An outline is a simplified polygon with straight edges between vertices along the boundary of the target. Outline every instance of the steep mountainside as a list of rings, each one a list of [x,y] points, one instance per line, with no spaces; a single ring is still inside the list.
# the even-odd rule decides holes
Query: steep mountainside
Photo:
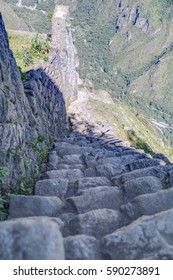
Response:
[[[5,24],[7,29],[22,30],[29,30],[28,26],[26,25],[25,21],[18,17],[10,6],[2,0],[0,0],[0,10],[3,16]]]
[[[108,90],[114,98],[127,102],[130,106],[134,106],[145,115],[158,121],[164,121],[172,126],[173,122],[172,104],[173,102],[172,69],[173,41],[172,31],[173,27],[173,0],[143,0],[139,1],[135,0],[92,0],[88,1],[80,0],[34,1],[20,0],[3,0],[9,3],[17,14],[26,21],[31,30],[35,30],[41,32],[50,32],[51,18],[55,3],[71,6],[73,20],[69,24],[73,25],[73,35],[77,49],[80,62],[80,66],[79,70],[81,78],[85,79],[87,78],[93,82],[96,88]],[[173,143],[172,129],[163,129],[164,133],[164,137],[169,138]]]
[[[148,116],[163,120],[171,124],[173,123],[172,105],[173,101],[172,70],[173,63],[172,58],[173,53],[172,48],[173,38],[172,34],[173,24],[173,18],[172,14],[173,8],[173,1],[147,0],[138,1],[134,0],[115,1],[111,0],[105,1],[97,0],[88,1],[78,0],[77,10],[73,14],[74,19],[72,23],[75,28],[74,35],[80,61],[80,76],[92,80],[97,88],[104,88],[112,92],[115,97],[126,101],[131,105],[136,107],[141,111]]]
[[[70,6],[71,10],[75,10],[77,0],[3,0],[3,1],[8,3],[19,17],[25,21],[28,26],[29,26],[30,30],[42,33],[46,33],[44,32],[50,33],[51,31],[51,17],[52,17],[55,6],[57,4],[61,5],[61,4]]]
[[[57,6],[52,19],[52,32],[51,49],[48,62],[40,64],[39,68],[23,73],[19,71],[13,54],[9,47],[9,42],[2,17],[0,12],[0,220],[9,219],[0,222],[0,260],[99,260],[131,259],[166,260],[173,259],[173,166],[164,155],[154,153],[159,145],[165,144],[157,138],[156,131],[143,117],[120,102],[115,104],[110,96],[106,91],[94,89],[90,81],[86,80],[83,84],[77,84],[80,80],[76,72],[76,55],[69,22],[69,8],[65,6]],[[129,146],[129,141],[134,143],[139,150]],[[145,141],[149,136],[151,140],[151,148]],[[127,136],[126,142],[122,140],[120,134]],[[67,135],[67,115],[69,119],[69,127]]]

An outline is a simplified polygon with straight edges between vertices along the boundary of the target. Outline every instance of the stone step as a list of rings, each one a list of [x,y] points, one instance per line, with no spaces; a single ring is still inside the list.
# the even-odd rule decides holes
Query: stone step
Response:
[[[93,148],[91,147],[82,147],[75,145],[71,145],[71,147],[67,147],[59,149],[59,151],[56,147],[55,150],[56,150],[58,155],[60,156],[71,155],[78,155],[76,154],[80,155],[85,154],[83,153],[87,152],[89,153],[93,151]]]
[[[80,179],[76,182],[76,186],[78,191],[84,190],[95,187],[102,186],[111,186],[112,184],[110,180],[108,178],[104,177],[85,177]]]
[[[159,159],[154,159],[143,151],[138,151],[129,147],[123,147],[120,142],[117,147],[109,144],[100,145],[102,140],[82,136],[78,133],[73,133],[71,137],[59,139],[54,145],[54,150],[49,153],[48,166],[48,171],[43,174],[43,179],[36,182],[34,190],[34,196],[11,196],[8,223],[19,221],[18,225],[22,242],[24,242],[24,231],[27,232],[23,221],[26,220],[26,228],[30,226],[31,239],[27,239],[39,250],[32,257],[28,250],[26,254],[24,245],[24,253],[17,254],[18,259],[41,258],[41,253],[47,259],[64,259],[64,248],[65,250],[65,259],[70,260],[121,259],[160,258],[173,257],[171,251],[173,242],[169,233],[168,218],[173,208],[173,189],[162,189],[172,184],[172,178],[173,166],[167,165]],[[42,248],[35,246],[36,238],[46,235]],[[9,243],[9,259],[13,257],[15,245]],[[0,258],[4,249],[1,239],[1,226],[0,229]],[[46,248],[43,254],[42,250],[50,244],[50,251]],[[160,225],[159,231],[156,226],[157,221]],[[39,229],[34,229],[36,221]],[[17,224],[13,226],[16,233]],[[52,232],[48,234],[49,226]],[[153,249],[151,239],[154,243],[156,238]],[[37,236],[32,237],[36,231]],[[65,239],[62,240],[61,232]],[[54,241],[55,247],[51,247]],[[165,223],[162,214],[166,219]]]
[[[146,154],[143,150],[135,150],[131,148],[130,149],[126,149],[118,152],[117,151],[116,156],[120,156],[131,155],[137,155],[141,154],[148,158],[150,158],[150,155]]]
[[[119,164],[111,164],[107,163],[109,164],[101,164],[96,166],[96,171],[98,176],[104,176],[110,178],[111,178],[115,176],[119,175],[123,173],[124,170],[125,172],[125,167],[123,165]]]
[[[70,164],[65,164],[61,163],[57,166],[56,170],[64,170],[62,169],[67,170],[74,169],[78,169],[82,171],[85,171],[86,168],[85,165],[81,164],[72,164],[74,165]]]
[[[51,169],[55,169],[57,168],[60,161],[60,156],[59,158],[56,152],[57,151],[52,151],[49,153],[48,160],[48,168]]]
[[[97,260],[101,259],[101,254],[99,246],[99,244],[96,238],[86,235],[82,234],[84,235],[70,236],[64,239],[65,255],[65,259],[68,260]]]
[[[60,163],[65,164],[73,165],[76,164],[74,165],[79,164],[83,164],[84,162],[81,155],[79,154],[75,155],[77,154],[73,154],[71,155],[67,155],[63,156],[60,162]]]
[[[118,211],[110,209],[96,209],[98,210],[93,210],[86,213],[77,215],[77,216],[70,220],[69,224],[68,224],[66,232],[65,231],[66,236],[73,235],[84,234],[88,235],[93,236],[98,239],[110,233],[112,233],[117,229],[118,229],[124,225],[124,221],[122,219],[121,213]]]
[[[67,140],[63,139],[62,138],[62,142],[54,142],[54,147],[56,151],[58,150],[59,152],[59,150],[71,147],[73,147],[73,144],[69,143]]]
[[[127,198],[128,199],[130,200],[137,196],[144,194],[150,193],[154,193],[159,191],[163,189],[163,187],[159,178],[151,176],[145,176],[147,177],[142,177],[130,180],[124,183],[124,184],[121,188]]]
[[[142,159],[136,160],[133,162],[125,166],[127,167],[129,171],[132,171],[137,169],[141,169],[154,166],[161,165],[165,165],[165,162],[161,162],[160,160],[156,159],[152,159],[144,158],[146,159]]]
[[[166,167],[167,166],[156,166],[152,167],[149,167],[141,169],[139,169],[129,172],[123,174],[119,176],[113,177],[112,180],[113,184],[118,185],[120,185],[126,182],[127,181],[138,178],[143,177],[149,176],[153,176],[158,178],[162,180],[163,179],[165,178],[169,171],[168,170]]]
[[[85,177],[95,177],[99,176],[97,173],[95,168],[85,168],[84,173]]]
[[[23,218],[5,221],[0,223],[0,260],[64,260],[65,258],[63,240],[59,225],[59,219],[44,217],[33,217],[31,218]]]
[[[56,197],[36,196],[13,195],[11,198],[10,202],[9,213],[9,219],[25,217],[38,216],[58,217],[63,211],[65,209],[65,205],[60,198]]]
[[[111,234],[104,237],[102,241],[102,250],[106,259],[119,260],[137,260],[141,259],[158,260],[173,260],[173,209],[170,210],[163,212],[157,214],[149,217],[145,217],[140,218],[136,221],[129,225],[118,230]]]
[[[123,204],[124,200],[123,194],[115,187],[107,187],[103,186],[105,187],[98,187],[89,189],[85,191],[82,192],[84,193],[80,195],[75,197],[71,197],[67,200],[69,204],[70,202],[76,210],[78,214],[85,213],[92,210],[97,209],[104,209],[102,208],[112,209],[116,210],[117,209]]]
[[[149,158],[147,154],[146,155],[144,151],[134,150],[133,149],[127,150],[119,151],[119,149],[114,148],[114,149],[110,151],[106,149],[102,149],[104,148],[100,149],[100,158],[109,157],[120,157],[124,156],[133,155],[137,156],[142,154],[145,157]]]
[[[101,164],[120,164],[125,165],[133,163],[135,160],[147,157],[144,155],[146,154],[138,154],[134,155],[127,155],[119,157],[109,157],[103,158],[98,160],[97,162]]]
[[[173,208],[173,188],[170,189],[162,190],[158,192],[149,194],[146,194],[138,196],[133,200],[125,205],[121,206],[120,209],[123,215],[127,217],[132,221],[133,221],[140,217],[144,215],[153,215],[158,213],[162,211],[165,211],[169,209]]]
[[[84,177],[84,176],[83,172],[79,169],[67,169],[63,170],[55,170],[47,171],[43,176],[43,178],[48,179],[52,179],[59,178],[66,179],[70,181],[75,181],[83,177]]]
[[[63,179],[58,178],[54,179],[48,179],[37,181],[35,186],[34,193],[37,196],[56,196],[62,199],[64,198],[67,192],[68,186],[69,181],[67,179]]]

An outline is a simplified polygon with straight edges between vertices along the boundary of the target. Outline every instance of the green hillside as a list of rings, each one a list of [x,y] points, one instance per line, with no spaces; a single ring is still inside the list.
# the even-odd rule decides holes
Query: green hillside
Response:
[[[80,62],[79,72],[82,79],[88,79],[92,81],[96,89],[106,89],[113,97],[126,103],[148,117],[173,125],[173,114],[172,110],[173,98],[173,27],[173,0],[143,0],[139,1],[135,0],[77,0],[74,1],[70,0],[42,0],[38,1],[32,0],[21,0],[21,6],[17,5],[18,0],[4,0],[12,7],[16,14],[26,22],[30,29],[40,32],[51,32],[51,16],[53,12],[55,4],[71,5],[72,17],[71,23],[73,28],[73,35]],[[164,129],[164,137],[169,138],[173,142],[172,130]]]
[[[56,4],[70,5],[71,11],[72,11],[76,8],[76,4],[77,0],[74,1],[70,0],[39,0],[41,1],[33,0],[23,0],[21,1],[21,5],[18,5],[19,1],[17,0],[2,0],[7,3],[8,3],[18,16],[19,18],[23,19],[31,31],[35,31],[41,33],[50,33],[51,31],[51,18]]]
[[[112,0],[91,0],[89,1],[79,0],[77,8],[73,15],[74,19],[72,23],[75,28],[74,35],[80,61],[80,67],[79,71],[82,78],[87,78],[92,80],[96,88],[103,88],[111,92],[114,97],[126,102],[130,105],[135,107],[145,115],[173,124],[173,115],[172,111],[173,97],[173,81],[172,77],[173,73],[173,34],[173,1],[149,0],[143,0],[139,1],[133,0],[116,1]],[[170,131],[165,131],[166,136],[172,137]]]
[[[29,29],[24,21],[16,15],[12,8],[6,3],[4,1],[0,0],[0,10],[3,16],[5,23],[7,29],[22,30],[29,30]]]

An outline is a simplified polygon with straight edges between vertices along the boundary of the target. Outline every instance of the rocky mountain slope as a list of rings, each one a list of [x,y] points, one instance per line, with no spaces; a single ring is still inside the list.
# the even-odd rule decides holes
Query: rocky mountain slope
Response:
[[[23,20],[17,16],[13,10],[7,3],[2,0],[0,0],[0,10],[3,15],[4,21],[6,25],[6,28],[10,29],[19,30],[25,30],[25,31],[29,30],[28,26],[27,25],[24,20]]]
[[[0,223],[0,259],[47,259],[51,260],[68,259],[83,259],[173,259],[172,237],[173,233],[172,213],[173,209],[173,166],[163,154],[155,154],[155,158],[150,155],[151,150],[137,150],[121,139],[118,134],[122,128],[126,131],[131,131],[131,139],[136,137],[130,128],[125,129],[124,123],[130,124],[131,114],[129,118],[123,114],[121,103],[118,110],[107,92],[103,91],[95,91],[90,83],[86,81],[86,86],[79,83],[77,92],[77,82],[80,81],[76,72],[75,51],[68,22],[69,14],[69,8],[58,5],[53,16],[52,49],[49,62],[36,70],[31,70],[26,74],[30,78],[22,81],[13,55],[10,49],[2,17],[0,16],[0,112],[0,150],[0,185],[1,189],[0,202],[0,212],[2,206],[3,194],[11,188],[22,191],[10,196],[8,220]],[[41,171],[33,189],[29,194],[22,176],[28,171],[29,179],[27,184],[31,182],[35,167],[37,172]],[[123,120],[123,123],[111,123],[113,118]],[[66,134],[68,116],[71,133]],[[55,140],[50,151],[50,140]],[[20,187],[17,179],[22,179]]]
[[[127,103],[146,115],[156,119],[164,121],[171,124],[173,123],[172,114],[172,60],[172,33],[173,19],[172,15],[173,1],[158,1],[153,0],[145,1],[128,0],[120,1],[102,1],[98,0],[96,1],[78,1],[77,9],[73,14],[73,19],[72,23],[75,29],[73,36],[76,40],[76,44],[80,61],[80,77],[92,80],[96,87],[100,89],[105,89],[111,92],[113,96]],[[171,139],[172,131],[165,130],[165,135],[169,134]]]
[[[23,19],[23,20],[30,30],[33,31],[41,33],[50,33],[51,31],[51,17],[52,17],[55,6],[57,4],[61,5],[61,4],[69,6],[71,11],[73,11],[74,10],[76,6],[77,0],[38,0],[40,1],[34,0],[2,0],[7,3],[8,3],[13,10],[18,16],[19,18]]]
[[[133,0],[115,1],[111,0],[105,1],[97,0],[85,1],[81,0],[75,1],[70,0],[44,1],[30,1],[24,0],[20,1],[16,0],[10,1],[6,0],[21,18],[28,20],[27,24],[33,29],[42,32],[50,32],[50,19],[55,3],[71,6],[73,20],[71,22],[74,31],[73,35],[77,49],[80,62],[79,72],[82,79],[87,78],[92,81],[97,89],[105,89],[111,93],[114,97],[128,104],[152,119],[153,118],[157,121],[162,121],[172,126],[173,122],[172,107],[172,80],[171,76],[172,62],[172,29],[173,19],[172,14],[173,6],[173,2],[170,0],[163,1],[159,0],[153,0],[141,1]],[[172,129],[165,128],[163,131],[163,137],[173,141],[172,136]],[[32,17],[32,27],[30,24]],[[44,14],[44,22],[42,19]]]

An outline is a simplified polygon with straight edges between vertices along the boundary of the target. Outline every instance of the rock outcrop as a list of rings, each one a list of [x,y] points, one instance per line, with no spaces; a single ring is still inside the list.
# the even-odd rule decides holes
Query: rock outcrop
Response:
[[[42,160],[40,162],[40,157],[43,159],[46,155],[46,151],[51,144],[56,135],[63,135],[66,131],[66,115],[65,102],[62,94],[57,86],[45,72],[43,68],[36,71],[30,71],[27,75],[26,80],[22,81],[20,72],[16,64],[16,62],[10,49],[9,48],[8,38],[2,18],[0,14],[0,164],[1,168],[8,167],[9,173],[5,181],[6,185],[15,186],[23,176],[31,176],[38,167]]]
[[[132,25],[133,25],[139,29],[141,29],[142,32],[147,34],[150,30],[150,24],[148,18],[143,16],[139,7],[136,3],[131,7],[129,1],[125,1],[127,0],[123,1],[120,1],[119,4],[119,15],[116,21],[116,31],[118,32],[122,30],[126,30],[127,29],[129,24]]]
[[[76,71],[76,68],[78,65],[77,55],[75,47],[74,47],[70,24],[70,14],[68,6],[61,6],[57,5],[52,20],[52,42],[51,44],[54,50],[50,53],[49,65],[45,69],[46,73],[51,77],[54,82],[60,89],[66,102],[67,106],[73,101],[77,98],[77,89],[78,75]]]

